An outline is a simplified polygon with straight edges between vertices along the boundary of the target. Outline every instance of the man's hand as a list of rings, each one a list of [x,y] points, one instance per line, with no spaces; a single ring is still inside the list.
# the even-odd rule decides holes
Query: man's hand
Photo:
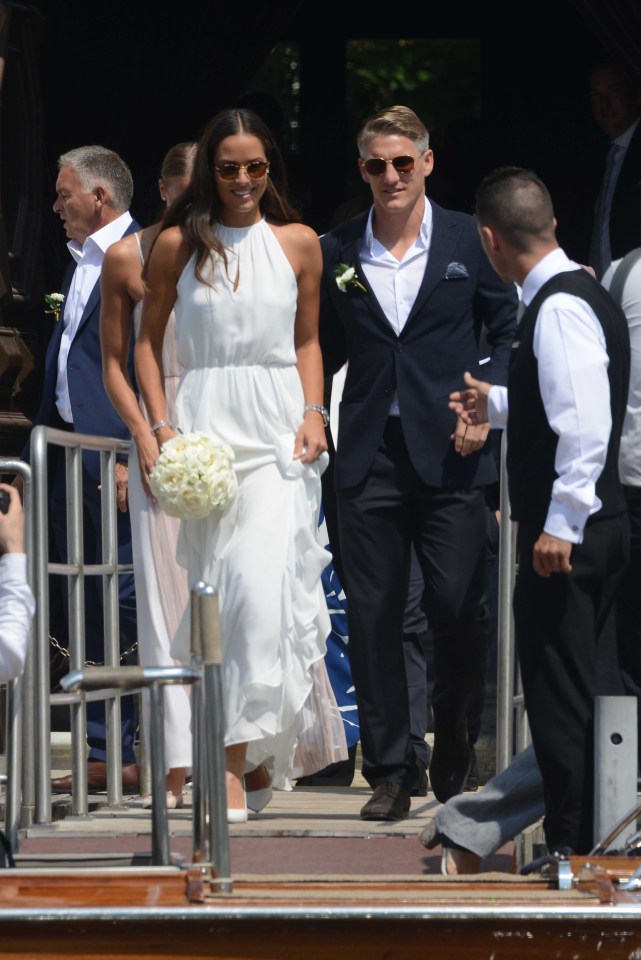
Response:
[[[20,474],[16,474],[12,482],[12,487],[16,489],[19,495],[21,502],[24,498],[24,482],[23,478]]]
[[[117,507],[122,512],[127,512],[128,506],[128,467],[126,463],[121,462],[117,462],[115,469],[116,489]]]
[[[573,543],[543,532],[535,543],[533,550],[533,569],[539,576],[547,578],[554,573],[569,573],[572,569],[570,561]]]
[[[487,382],[476,380],[467,370],[464,374],[464,379],[469,389],[451,393],[449,406],[467,425],[476,425],[488,423],[488,407],[487,398],[493,385]]]
[[[455,450],[463,457],[480,450],[483,446],[489,433],[489,423],[485,423],[477,425],[471,425],[467,423],[459,416],[457,420],[455,431],[451,438],[454,442]]]
[[[4,514],[0,511],[0,554],[11,553],[24,553],[24,515],[20,495],[16,487],[5,484],[0,484],[0,489],[5,491],[9,494],[10,500],[8,512]]]

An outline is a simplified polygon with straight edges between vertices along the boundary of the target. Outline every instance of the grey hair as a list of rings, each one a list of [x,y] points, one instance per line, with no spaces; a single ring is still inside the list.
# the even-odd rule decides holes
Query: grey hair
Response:
[[[59,171],[65,166],[71,166],[83,187],[88,193],[100,185],[107,189],[108,203],[118,212],[124,212],[129,208],[133,195],[133,178],[128,166],[115,152],[99,145],[94,145],[76,148],[61,155],[57,162]]]

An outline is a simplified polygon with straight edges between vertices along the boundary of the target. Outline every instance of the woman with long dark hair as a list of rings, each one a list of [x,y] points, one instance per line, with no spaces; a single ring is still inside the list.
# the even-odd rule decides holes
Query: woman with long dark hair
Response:
[[[168,211],[145,268],[146,286],[141,333],[136,346],[137,378],[152,420],[159,449],[177,433],[203,432],[234,449],[238,494],[227,508],[198,521],[182,520],[179,546],[191,584],[203,579],[218,592],[223,650],[228,816],[231,823],[247,819],[247,807],[259,810],[270,797],[272,786],[288,789],[290,778],[302,772],[294,751],[304,743],[309,772],[309,750],[316,740],[315,769],[346,756],[342,725],[323,662],[330,623],[320,576],[330,557],[318,537],[322,469],[327,463],[322,363],[317,332],[321,261],[317,234],[301,223],[285,198],[283,163],[264,121],[251,111],[231,108],[212,118],[199,142],[191,185]],[[168,316],[175,310],[178,357],[184,369],[173,419],[168,414],[164,393],[161,347]],[[185,657],[189,622],[186,616],[174,651]]]

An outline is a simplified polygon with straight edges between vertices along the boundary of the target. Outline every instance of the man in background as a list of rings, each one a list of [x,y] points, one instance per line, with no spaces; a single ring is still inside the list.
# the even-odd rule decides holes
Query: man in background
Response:
[[[594,120],[610,142],[605,164],[603,178],[595,207],[591,241],[589,263],[595,270],[598,279],[602,278],[610,263],[641,244],[641,89],[616,63],[594,65],[590,74],[590,103]]]

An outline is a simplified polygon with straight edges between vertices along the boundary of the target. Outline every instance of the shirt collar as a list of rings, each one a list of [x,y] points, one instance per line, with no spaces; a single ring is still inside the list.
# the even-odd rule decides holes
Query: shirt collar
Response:
[[[522,286],[521,299],[527,307],[541,288],[551,277],[559,273],[581,268],[580,265],[571,260],[561,248],[557,247],[541,259],[530,271],[525,278]]]
[[[612,143],[616,144],[620,147],[627,149],[637,127],[641,119],[641,114],[628,129],[618,137],[613,140]]]
[[[71,240],[66,244],[76,263],[80,263],[90,250],[97,248],[102,257],[112,244],[121,238],[126,230],[133,221],[131,214],[127,211],[88,237],[81,246],[76,240]]]
[[[433,215],[431,205],[426,195],[424,211],[417,239],[424,248],[428,249],[431,233]],[[374,206],[371,206],[364,235],[364,242],[370,254],[374,257],[373,245],[379,243],[373,233],[373,224]]]

